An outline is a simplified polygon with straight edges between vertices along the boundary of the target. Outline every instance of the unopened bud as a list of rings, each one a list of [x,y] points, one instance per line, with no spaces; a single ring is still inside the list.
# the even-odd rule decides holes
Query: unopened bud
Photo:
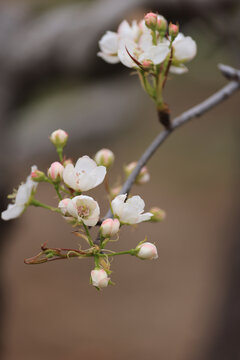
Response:
[[[117,219],[113,219],[109,218],[109,219],[104,220],[102,224],[101,223],[100,231],[101,235],[105,238],[109,238],[114,236],[119,232],[120,224],[119,220]]]
[[[48,175],[54,182],[59,181],[62,179],[63,172],[64,170],[64,166],[59,162],[53,162],[48,170]]]
[[[150,220],[152,222],[158,222],[163,221],[166,217],[166,212],[163,210],[157,207],[154,207],[150,209],[150,211],[153,215]]]
[[[105,166],[106,168],[110,168],[112,165],[114,161],[114,155],[112,151],[108,149],[102,149],[98,151],[95,156],[95,162],[96,162],[98,166]]]
[[[145,24],[149,29],[154,30],[156,29],[157,21],[157,14],[153,13],[154,12],[150,12],[146,14],[144,18],[145,22]]]
[[[141,185],[147,183],[150,179],[150,175],[147,169],[147,167],[143,166],[135,181],[136,184]],[[129,176],[135,168],[137,166],[137,162],[133,162],[124,167],[124,169],[127,179]]]
[[[176,38],[179,32],[179,25],[174,24],[170,23],[169,25],[168,32],[169,30],[169,34],[171,37],[172,41]]]
[[[153,62],[150,60],[144,60],[142,63],[143,68],[144,66],[144,70],[151,70],[153,67]]]
[[[157,259],[158,257],[157,249],[155,245],[149,242],[145,242],[137,247],[136,249],[139,250],[137,254],[137,258],[138,257],[141,259],[149,259],[147,260]]]
[[[50,137],[51,142],[57,147],[61,147],[63,148],[66,144],[68,139],[68,135],[67,132],[61,129],[58,129],[53,132]]]
[[[110,279],[107,274],[105,270],[101,269],[96,269],[91,271],[91,279],[92,285],[98,288],[99,289],[107,287]]]
[[[64,216],[68,214],[68,209],[67,211],[68,205],[71,201],[71,199],[70,198],[66,198],[62,200],[61,200],[58,205],[58,207],[61,211]]]
[[[167,30],[167,22],[165,18],[161,16],[161,17],[159,16],[157,20],[157,31],[163,36],[164,36]]]
[[[42,182],[47,180],[45,179],[47,179],[45,174],[43,174],[45,173],[39,170],[34,170],[31,174],[31,179],[36,182]]]

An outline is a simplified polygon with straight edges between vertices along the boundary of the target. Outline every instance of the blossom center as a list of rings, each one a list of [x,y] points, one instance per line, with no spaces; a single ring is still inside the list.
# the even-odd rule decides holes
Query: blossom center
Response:
[[[90,214],[90,210],[87,206],[83,205],[81,205],[77,207],[77,210],[80,217],[88,217]]]

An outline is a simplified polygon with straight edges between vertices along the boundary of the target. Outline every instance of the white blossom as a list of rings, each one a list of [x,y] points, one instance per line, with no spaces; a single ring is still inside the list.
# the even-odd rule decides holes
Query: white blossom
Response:
[[[80,195],[75,197],[71,199],[65,199],[64,200],[59,203],[59,207],[64,215],[69,215],[74,218],[88,226],[95,226],[97,223],[99,219],[100,211],[98,203],[91,197],[83,195]]]
[[[123,194],[125,195],[118,195],[111,203],[113,212],[115,216],[119,218],[120,222],[126,224],[136,224],[141,222],[151,220],[149,219],[153,216],[150,212],[146,213],[143,213],[144,211],[145,204],[143,200],[142,200],[140,196],[134,196],[130,198],[125,202],[127,195],[128,194]]]
[[[153,45],[152,41],[151,30],[147,28],[143,20],[139,24],[134,20],[131,25],[125,20],[120,24],[117,32],[113,32],[109,31],[103,36],[99,42],[100,52],[97,54],[107,62],[112,63],[122,62],[126,66],[131,68],[139,66],[132,60],[131,56],[141,63],[143,60],[151,60],[155,64],[160,64],[166,58],[169,53],[169,46],[167,42],[163,40],[159,40],[157,45]],[[158,15],[158,19],[165,19],[159,15]]]
[[[100,51],[98,55],[106,61],[110,63],[116,63],[120,61],[122,64],[130,68],[138,68],[145,61],[152,61],[153,65],[161,64],[170,54],[170,43],[166,36],[156,36],[153,44],[151,29],[146,26],[146,19],[139,22],[133,21],[131,25],[125,20],[120,24],[117,32],[108,31],[99,41]],[[196,42],[189,36],[185,37],[182,33],[179,33],[173,42],[173,62],[170,70],[172,73],[181,74],[187,71],[187,69],[183,64],[195,57],[197,50]],[[167,29],[167,22],[165,18],[160,15],[149,13],[150,19],[153,27]]]
[[[91,271],[91,279],[93,286],[94,286],[101,289],[107,287],[110,279],[107,274],[105,270],[101,269],[96,269]]]
[[[28,203],[32,195],[36,190],[38,183],[32,180],[31,175],[27,177],[26,182],[20,185],[18,189],[16,194],[15,201],[13,204],[9,204],[6,210],[1,213],[1,216],[2,220],[10,220],[18,217],[24,212],[28,205]],[[31,173],[37,170],[37,166],[32,166],[31,169]]]
[[[142,259],[147,259],[151,260],[153,259],[157,259],[158,257],[157,249],[155,245],[149,242],[145,242],[137,247],[137,249],[139,249],[137,256]]]
[[[90,159],[87,155],[79,158],[74,168],[73,164],[68,164],[65,168],[63,172],[63,179],[66,185],[73,189],[77,191],[86,191],[96,187],[97,186],[102,183],[105,177],[106,173],[106,168],[103,166],[97,166],[94,160]]]

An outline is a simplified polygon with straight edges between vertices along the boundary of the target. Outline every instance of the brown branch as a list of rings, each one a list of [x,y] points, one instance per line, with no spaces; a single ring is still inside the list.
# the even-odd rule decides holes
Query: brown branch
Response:
[[[146,165],[152,156],[160,146],[173,131],[179,127],[183,125],[194,118],[198,117],[202,115],[209,110],[222,102],[228,98],[240,88],[240,70],[237,70],[229,66],[220,64],[219,68],[222,73],[226,78],[231,80],[229,84],[228,84],[201,103],[186,111],[177,117],[173,120],[171,130],[164,130],[161,132],[159,134],[145,151],[139,160],[137,165],[124,184],[120,192],[120,194],[130,193],[129,192],[143,166]],[[110,209],[106,214],[104,218],[108,218],[113,216]]]

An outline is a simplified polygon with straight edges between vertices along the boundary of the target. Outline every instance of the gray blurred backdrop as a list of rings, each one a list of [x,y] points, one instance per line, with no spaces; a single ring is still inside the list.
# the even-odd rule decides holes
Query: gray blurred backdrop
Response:
[[[158,261],[146,262],[130,257],[117,257],[112,264],[114,286],[99,293],[88,282],[93,263],[86,260],[63,261],[35,266],[24,265],[23,259],[38,253],[41,243],[47,241],[49,246],[78,247],[79,240],[71,234],[71,227],[58,216],[41,209],[30,208],[20,219],[6,223],[1,222],[1,277],[0,282],[1,360],[44,360],[111,359],[214,360],[239,359],[240,312],[239,180],[239,95],[235,94],[232,98],[174,133],[148,164],[152,182],[142,187],[134,187],[132,191],[145,199],[147,209],[155,205],[167,210],[167,220],[159,224],[142,224],[135,230],[123,229],[119,243],[113,246],[116,250],[132,248],[147,235],[149,241],[156,243],[159,253]],[[142,90],[136,76],[130,76],[130,70],[121,65],[110,65],[97,58],[98,41],[106,30],[116,30],[122,19],[140,19],[149,10],[157,11],[171,21],[180,23],[181,30],[195,39],[198,45],[198,55],[189,65],[189,74],[171,77],[166,86],[165,98],[174,116],[203,100],[227,82],[216,69],[219,62],[239,67],[239,2],[234,0],[100,0],[92,1],[2,0],[0,7],[0,72],[1,174],[0,185],[2,210],[7,206],[6,195],[28,176],[32,163],[45,171],[57,157],[48,137],[53,130],[63,127],[69,134],[69,142],[65,152],[74,159],[86,154],[93,156],[102,146],[112,149],[117,157],[110,179],[112,184],[119,182],[123,165],[138,158],[161,128],[157,120],[153,103]],[[52,190],[47,185],[40,185],[37,196],[40,201],[56,205],[57,200]],[[107,208],[107,201],[102,186],[88,193],[100,201],[102,215]]]

